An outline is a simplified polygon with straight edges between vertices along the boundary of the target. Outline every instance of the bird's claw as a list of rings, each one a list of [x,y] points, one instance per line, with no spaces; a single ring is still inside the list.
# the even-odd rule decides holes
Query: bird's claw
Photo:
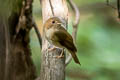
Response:
[[[54,58],[59,58],[57,59],[61,58],[64,58],[64,55],[59,55],[61,56],[54,56]]]
[[[63,58],[64,56],[63,52],[64,54],[64,52],[64,48],[59,56],[53,56],[56,58]]]

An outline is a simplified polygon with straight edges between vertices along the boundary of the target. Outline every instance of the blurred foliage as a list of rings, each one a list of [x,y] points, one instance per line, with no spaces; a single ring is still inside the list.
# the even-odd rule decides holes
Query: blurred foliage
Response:
[[[81,16],[80,17],[80,21],[77,38],[77,43],[76,43],[78,51],[77,54],[80,60],[82,65],[80,66],[74,63],[74,61],[71,62],[66,68],[66,80],[120,80],[120,76],[119,78],[120,72],[120,61],[119,63],[120,55],[120,31],[120,23],[117,17],[117,11],[106,5],[105,0],[74,0],[79,7],[80,12]],[[40,67],[40,49],[39,45],[38,40],[34,31],[33,29],[31,32],[31,47],[33,54],[33,59],[37,68],[38,73],[39,75]],[[33,9],[35,10],[33,11],[35,19],[39,27],[41,27],[42,23],[41,22],[41,11],[40,4],[39,0],[34,0]],[[72,17],[70,21],[69,19],[69,30],[68,30],[71,34],[72,30],[72,23],[71,25]],[[109,0],[113,3],[114,3],[116,2],[114,0]],[[113,4],[113,6],[115,6],[117,5]],[[69,14],[73,15],[72,13]]]

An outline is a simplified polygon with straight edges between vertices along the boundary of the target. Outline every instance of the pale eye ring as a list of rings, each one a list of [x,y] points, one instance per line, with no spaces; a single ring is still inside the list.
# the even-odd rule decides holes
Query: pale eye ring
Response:
[[[55,22],[56,21],[52,21],[53,25]]]

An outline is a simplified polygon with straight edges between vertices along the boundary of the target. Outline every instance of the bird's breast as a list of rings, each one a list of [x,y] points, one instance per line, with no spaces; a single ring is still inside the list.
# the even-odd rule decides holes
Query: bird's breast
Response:
[[[46,30],[45,34],[46,33],[46,35],[45,35],[47,40],[52,44],[52,41],[51,40],[54,33],[54,29],[50,28],[52,29]]]
[[[51,39],[52,36],[54,32],[54,29],[50,29],[46,31],[46,36],[47,38]]]
[[[59,42],[57,36],[53,34],[58,30],[56,29],[52,29],[52,28],[46,31],[46,37],[48,41],[52,44],[57,47],[63,48],[63,47]]]

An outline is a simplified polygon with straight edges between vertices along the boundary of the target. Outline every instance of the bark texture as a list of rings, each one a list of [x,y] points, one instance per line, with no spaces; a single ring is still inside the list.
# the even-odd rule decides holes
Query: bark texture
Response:
[[[49,53],[48,48],[51,48],[52,46],[52,44],[51,46],[43,36],[42,39],[43,37],[42,44],[42,56],[41,54],[42,60],[41,67],[41,71],[40,75],[41,75],[39,80],[65,80],[65,58],[59,58],[61,59],[55,58],[53,57],[55,56],[59,56],[61,52],[61,49],[57,49],[53,51],[50,51]],[[66,2],[66,0],[43,0],[41,1],[42,5],[42,11],[43,19],[43,23],[44,25],[45,21],[51,17],[56,16],[62,18],[64,22],[66,27],[67,27],[68,15],[68,10]]]
[[[4,20],[3,22],[1,15],[0,18],[0,33],[1,31],[0,36],[0,40],[1,38],[0,43],[0,79],[3,80],[4,80],[5,69],[5,65],[6,53],[5,55],[6,51],[6,47],[5,34],[5,29]]]

